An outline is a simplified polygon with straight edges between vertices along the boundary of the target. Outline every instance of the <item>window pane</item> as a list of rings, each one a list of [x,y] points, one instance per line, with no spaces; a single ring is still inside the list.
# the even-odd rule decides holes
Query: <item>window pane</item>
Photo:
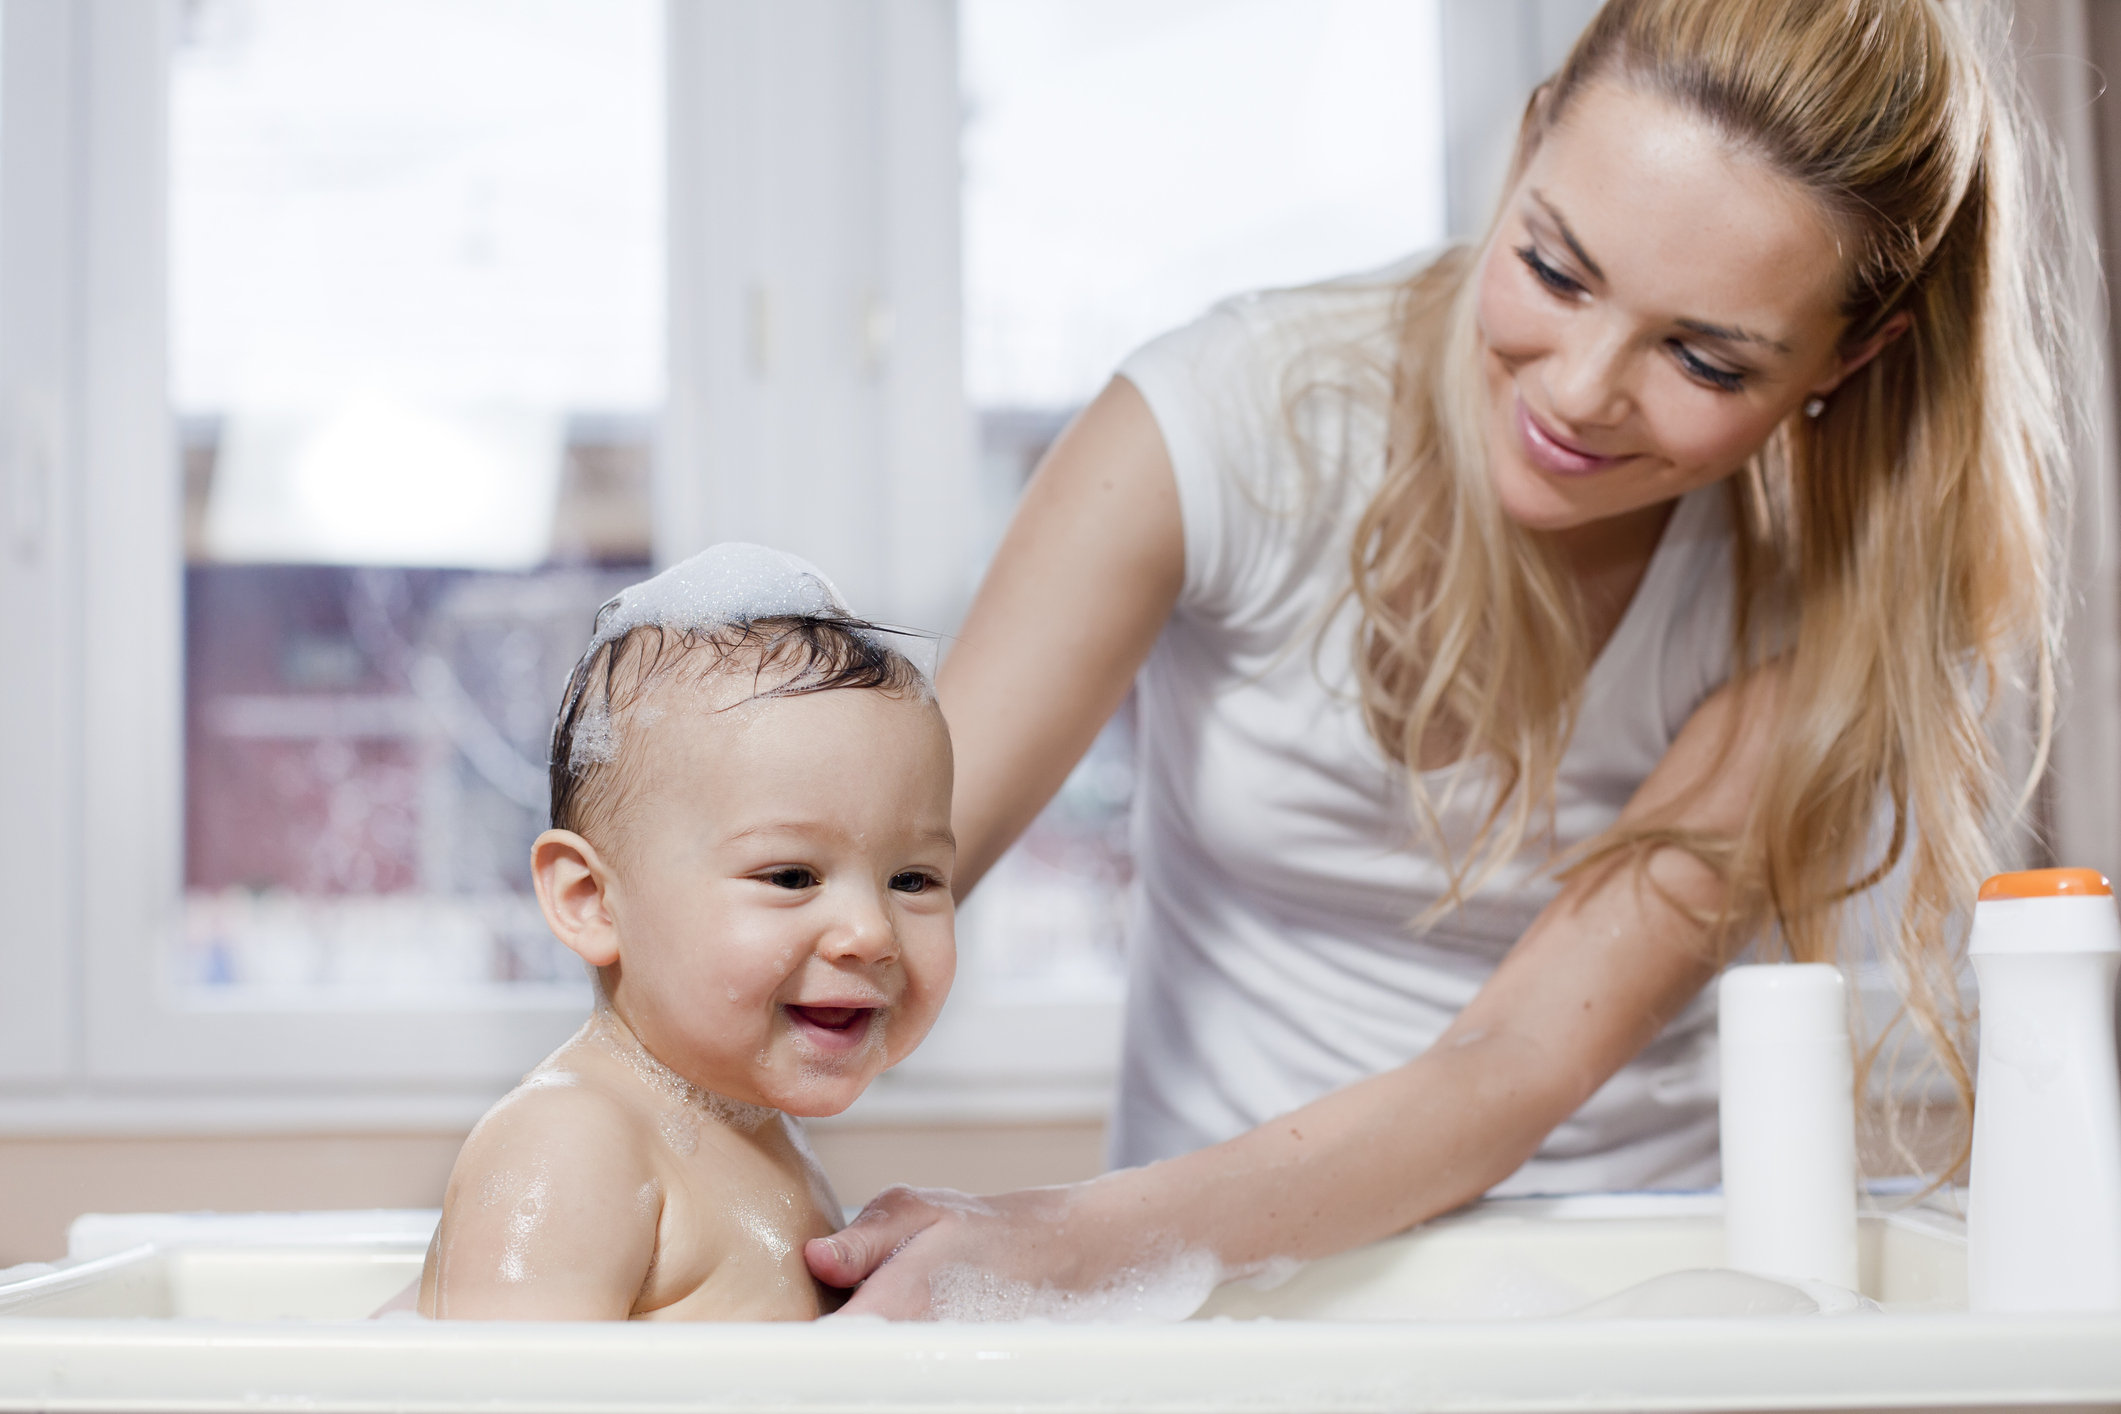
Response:
[[[964,219],[967,393],[979,420],[988,545],[996,543],[1025,480],[1054,437],[1132,348],[1237,291],[1306,283],[1381,266],[1441,240],[1445,225],[1438,11],[1432,0],[959,0],[966,109]],[[1069,979],[1109,987],[1118,974],[1126,886],[1132,877],[1125,822],[1134,772],[1131,708],[1123,708],[1056,799],[971,898],[963,923],[967,975],[1050,988]]]
[[[186,927],[173,970],[194,996],[398,1005],[584,986],[580,967],[546,932],[529,891],[527,847],[544,822],[548,718],[597,605],[647,565],[651,429],[663,396],[661,5],[642,0],[188,0],[171,74],[171,394],[183,441],[187,567]]]
[[[977,408],[1065,408],[1085,403],[1127,351],[1233,292],[1313,281],[1376,267],[1442,239],[1444,190],[1437,6],[1418,0],[961,0],[965,97],[965,236],[968,394]]]

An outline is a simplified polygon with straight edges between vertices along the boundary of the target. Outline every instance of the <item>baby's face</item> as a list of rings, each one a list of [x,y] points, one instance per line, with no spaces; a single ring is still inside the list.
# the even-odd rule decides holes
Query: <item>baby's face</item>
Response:
[[[606,976],[613,1006],[653,1055],[692,1082],[724,1096],[801,1115],[834,1114],[848,1106],[881,1070],[905,1056],[931,1027],[954,976],[950,744],[942,716],[932,703],[854,688],[743,702],[752,679],[747,673],[702,685],[662,690],[652,723],[635,718],[622,750],[643,752],[607,899],[619,938],[620,960]]]

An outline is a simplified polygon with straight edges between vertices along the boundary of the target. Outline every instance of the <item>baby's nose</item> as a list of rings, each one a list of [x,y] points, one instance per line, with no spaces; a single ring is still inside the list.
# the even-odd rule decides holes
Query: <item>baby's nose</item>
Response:
[[[874,964],[891,960],[898,955],[896,932],[884,899],[864,894],[849,899],[846,908],[838,913],[820,943],[820,952],[830,958],[846,958]]]

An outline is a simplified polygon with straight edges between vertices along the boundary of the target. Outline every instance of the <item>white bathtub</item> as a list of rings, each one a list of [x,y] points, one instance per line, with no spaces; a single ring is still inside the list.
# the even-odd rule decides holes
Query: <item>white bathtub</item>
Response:
[[[1371,1247],[1311,1265],[1272,1292],[1226,1286],[1194,1322],[1162,1327],[821,1323],[810,1326],[372,1322],[360,1319],[416,1274],[433,1213],[87,1218],[76,1224],[66,1264],[0,1282],[0,1409],[99,1410],[1306,1410],[2121,1410],[2121,1318],[1999,1318],[1964,1312],[1964,1233],[1955,1219],[1924,1209],[1863,1218],[1863,1285],[1884,1313],[1705,1319],[1500,1319],[1604,1297],[1661,1274],[1721,1263],[1718,1200],[1703,1194],[1494,1202]]]

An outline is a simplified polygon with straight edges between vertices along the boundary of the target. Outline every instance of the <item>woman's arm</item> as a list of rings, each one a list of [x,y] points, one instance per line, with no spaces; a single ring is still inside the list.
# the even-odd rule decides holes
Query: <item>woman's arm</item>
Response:
[[[934,1202],[909,1190],[888,1191],[837,1237],[813,1241],[806,1254],[820,1279],[838,1286],[869,1278],[846,1309],[908,1318],[930,1310],[930,1274],[954,1265],[1061,1290],[1092,1291],[1150,1251],[1206,1251],[1233,1273],[1280,1258],[1310,1259],[1377,1239],[1476,1198],[1528,1159],[1546,1135],[1652,1039],[1715,973],[1696,918],[1718,908],[1723,886],[1706,866],[1682,851],[1664,848],[1644,866],[1577,878],[1542,912],[1487,984],[1431,1049],[1404,1066],[1346,1087],[1221,1145],[1072,1187],[1003,1195],[974,1204]],[[1621,817],[1731,835],[1743,821],[1776,705],[1777,678],[1765,673],[1705,701]]]
[[[1175,480],[1163,439],[1145,400],[1132,384],[1116,378],[1062,434],[1030,483],[964,626],[938,675],[938,696],[951,729],[955,763],[956,892],[961,899],[1049,801],[1122,700],[1176,602],[1184,571],[1183,538]]]

